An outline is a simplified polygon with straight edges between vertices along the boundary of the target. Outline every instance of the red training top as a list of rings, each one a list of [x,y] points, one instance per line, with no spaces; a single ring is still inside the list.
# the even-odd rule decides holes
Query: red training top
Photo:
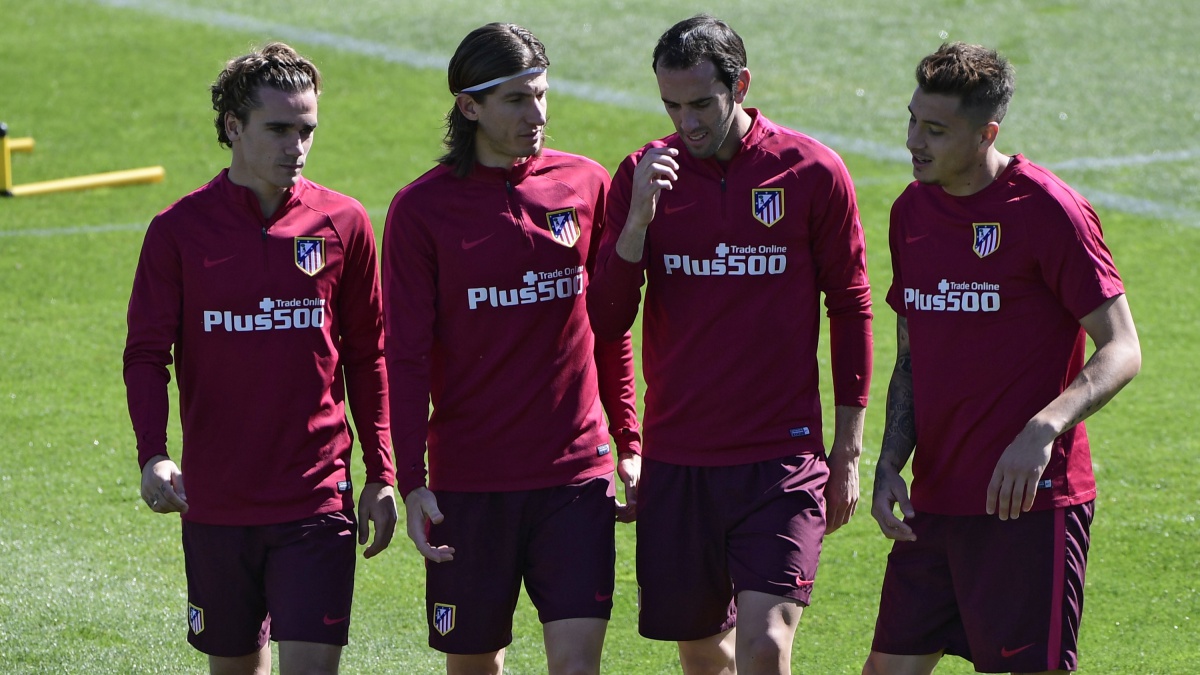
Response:
[[[168,387],[172,348],[180,394],[183,472],[189,506],[185,520],[218,525],[256,525],[289,522],[322,513],[354,508],[349,469],[352,435],[344,412],[347,393],[363,449],[367,482],[393,483],[383,356],[381,302],[374,237],[367,215],[358,202],[302,178],[271,218],[263,217],[258,199],[250,189],[233,184],[224,172],[153,219],[146,234],[130,298],[124,375],[140,466],[157,454],[167,454]]]
[[[607,172],[592,160],[548,149],[508,171],[477,165],[466,179],[456,178],[448,167],[437,166],[401,190],[392,201],[385,228],[383,262],[386,326],[386,353],[399,489],[403,496],[425,483],[425,451],[429,453],[429,487],[434,490],[481,492],[528,490],[569,484],[613,472],[609,432],[620,450],[639,451],[631,345],[628,333],[613,342],[596,341],[589,326],[583,297],[603,217],[603,206],[609,181]],[[611,426],[605,431],[604,412]]]
[[[985,515],[986,490],[1000,455],[1033,416],[1066,389],[1084,365],[1086,335],[1078,320],[1125,290],[1103,238],[1098,218],[1086,200],[1048,171],[1017,155],[993,183],[974,195],[959,197],[949,195],[939,186],[912,183],[892,206],[890,235],[894,279],[886,300],[898,314],[907,318],[912,360],[917,441],[913,462],[912,505],[920,511],[952,515]],[[1080,424],[1057,437],[1034,504],[1036,510],[1079,504],[1095,498],[1095,486],[1085,426]]]
[[[772,123],[754,109],[747,109],[755,121],[730,163],[692,157],[675,134],[652,143],[627,158],[618,169],[607,205],[608,223],[588,297],[592,325],[600,337],[619,335],[631,326],[637,313],[642,283],[646,284],[645,314],[643,318],[646,456],[663,462],[700,467],[740,464],[823,450],[817,354],[820,294],[825,293],[830,325],[835,405],[866,406],[871,372],[871,304],[863,234],[850,177],[837,155],[810,137]],[[649,225],[642,262],[626,262],[614,250],[629,211],[634,167],[649,147],[677,147],[680,168],[673,189],[660,192],[656,215]]]

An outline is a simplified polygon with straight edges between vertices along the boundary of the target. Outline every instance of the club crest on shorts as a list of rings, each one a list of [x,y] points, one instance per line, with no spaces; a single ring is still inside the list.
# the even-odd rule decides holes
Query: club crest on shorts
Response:
[[[204,610],[196,605],[189,603],[188,610],[188,621],[190,630],[193,634],[197,635],[203,632],[205,627],[204,622]]]
[[[552,211],[547,213],[548,226],[555,241],[566,247],[573,247],[581,233],[578,223],[575,207]]]
[[[972,223],[974,240],[973,249],[979,258],[985,257],[996,251],[999,245],[1001,232],[999,223]]]
[[[305,272],[308,276],[313,276],[325,266],[325,239],[321,237],[294,237],[294,244],[295,262],[298,268]]]
[[[784,192],[782,188],[758,188],[752,190],[753,214],[756,219],[768,227],[772,226],[784,216]]]
[[[434,627],[443,637],[455,628],[455,621],[456,605],[445,604],[441,603],[435,603],[433,621]]]

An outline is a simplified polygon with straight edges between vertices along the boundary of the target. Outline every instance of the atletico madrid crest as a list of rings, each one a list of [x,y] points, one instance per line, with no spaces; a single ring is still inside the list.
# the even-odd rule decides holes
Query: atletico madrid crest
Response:
[[[974,240],[973,249],[979,258],[984,258],[997,250],[999,245],[1001,232],[999,223],[973,223],[973,232]]]
[[[188,612],[188,620],[190,629],[193,634],[197,635],[203,632],[205,627],[204,622],[204,613],[203,609],[193,604],[189,603]]]
[[[581,232],[579,228],[575,207],[547,212],[548,226],[555,241],[566,247],[573,247]]]
[[[435,603],[434,608],[434,615],[433,619],[434,627],[441,635],[445,635],[454,629],[455,625],[455,620],[456,606],[442,603]]]
[[[294,237],[294,244],[295,262],[298,268],[310,276],[314,275],[325,266],[325,239],[321,237]]]
[[[782,188],[761,188],[752,190],[753,214],[758,221],[769,227],[778,222],[784,215],[784,192]]]

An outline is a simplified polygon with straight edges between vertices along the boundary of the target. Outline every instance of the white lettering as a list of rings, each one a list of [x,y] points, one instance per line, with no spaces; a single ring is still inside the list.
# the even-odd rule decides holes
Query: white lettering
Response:
[[[926,293],[914,288],[904,288],[904,306],[921,311],[950,312],[998,312],[1001,306],[1001,298],[998,284],[951,282],[943,280],[938,286],[939,293],[934,294]],[[983,288],[991,288],[996,290],[978,292]]]

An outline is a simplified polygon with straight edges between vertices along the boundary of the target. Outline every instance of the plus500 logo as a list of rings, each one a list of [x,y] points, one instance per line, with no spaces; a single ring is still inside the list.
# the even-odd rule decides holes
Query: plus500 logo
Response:
[[[235,314],[230,311],[205,310],[203,314],[203,322],[205,333],[223,329],[227,332],[240,332],[318,328],[324,327],[326,318],[325,300],[320,298],[299,300],[274,300],[266,298],[258,305],[263,313],[255,314]]]
[[[722,242],[715,249],[716,257],[711,259],[693,259],[690,255],[664,254],[663,259],[666,274],[671,275],[680,270],[684,275],[707,276],[779,275],[783,273],[787,267],[786,246],[728,246]]]
[[[583,267],[571,267],[550,272],[527,272],[522,278],[526,285],[522,287],[507,289],[501,289],[495,286],[468,288],[468,305],[472,311],[483,304],[495,307],[522,305],[574,297],[583,294]]]
[[[904,288],[904,298],[906,308],[923,311],[954,312],[998,312],[1002,303],[998,284],[974,282],[949,282],[943,278],[938,285],[938,294],[923,293],[918,289]]]

